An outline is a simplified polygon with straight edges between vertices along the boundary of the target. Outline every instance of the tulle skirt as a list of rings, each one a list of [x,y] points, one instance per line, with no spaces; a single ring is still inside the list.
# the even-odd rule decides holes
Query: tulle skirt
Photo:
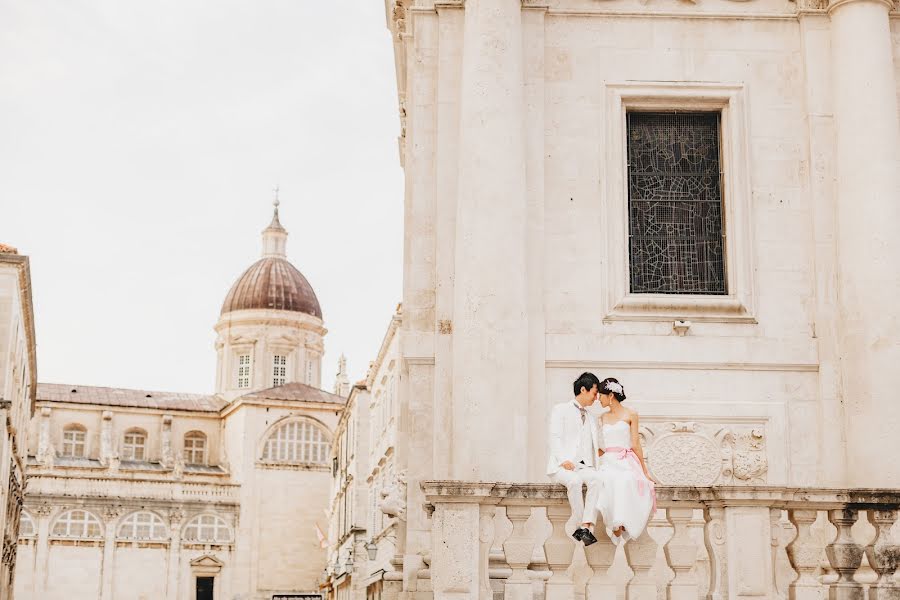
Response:
[[[602,457],[599,471],[603,484],[602,490],[596,507],[602,516],[607,533],[612,541],[616,543],[639,537],[645,529],[656,508],[654,483],[645,477],[636,456],[631,450],[609,448]],[[614,535],[612,531],[620,527],[625,527],[620,537]]]

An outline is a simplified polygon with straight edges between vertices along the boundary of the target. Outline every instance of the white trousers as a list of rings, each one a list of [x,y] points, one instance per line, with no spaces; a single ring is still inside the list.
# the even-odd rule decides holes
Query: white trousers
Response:
[[[596,524],[598,509],[598,502],[603,485],[599,471],[593,468],[584,468],[579,470],[571,471],[561,469],[549,477],[555,483],[560,483],[566,487],[569,501],[573,517],[581,519],[575,523],[577,529],[584,523]],[[586,498],[583,493],[583,485],[587,486]]]

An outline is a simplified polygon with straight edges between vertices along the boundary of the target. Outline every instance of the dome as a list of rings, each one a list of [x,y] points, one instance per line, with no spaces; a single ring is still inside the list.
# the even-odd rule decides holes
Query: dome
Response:
[[[281,310],[308,314],[321,319],[322,314],[319,302],[313,289],[303,274],[284,258],[276,256],[266,256],[249,267],[238,279],[228,293],[221,309],[221,314],[237,310],[256,309]]]

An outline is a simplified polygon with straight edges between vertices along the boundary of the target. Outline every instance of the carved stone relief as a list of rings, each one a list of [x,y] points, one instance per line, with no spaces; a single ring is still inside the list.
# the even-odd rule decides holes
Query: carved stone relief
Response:
[[[765,484],[768,469],[764,427],[760,425],[729,425],[695,422],[668,422],[641,426],[641,439],[648,465],[653,475],[664,485],[750,485]]]
[[[405,473],[401,472],[393,478],[393,480],[381,490],[380,495],[382,499],[379,503],[379,508],[387,517],[396,518],[406,521],[406,495],[407,487]]]

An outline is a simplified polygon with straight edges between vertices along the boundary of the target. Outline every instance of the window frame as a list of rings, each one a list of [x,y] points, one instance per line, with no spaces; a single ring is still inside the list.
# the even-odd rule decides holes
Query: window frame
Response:
[[[272,387],[277,387],[283,385],[287,382],[287,362],[288,357],[287,353],[273,353],[271,363],[271,381]],[[279,365],[279,360],[281,361]]]
[[[116,536],[118,540],[143,542],[148,541],[165,541],[169,539],[169,532],[164,520],[160,516],[153,512],[144,510],[132,512],[123,519],[119,525],[116,532]],[[149,535],[145,537],[137,536],[138,528],[143,526],[149,527]],[[151,518],[149,523],[138,523],[138,518],[147,515]],[[131,530],[128,535],[124,535],[124,529],[129,526]],[[162,533],[158,535],[155,534],[159,527]]]
[[[248,351],[238,351],[235,356],[235,387],[238,389],[250,389],[252,386],[252,375],[253,361],[252,352]],[[246,357],[247,361],[246,364],[242,364],[242,359]],[[244,368],[247,371],[244,373]]]
[[[681,319],[717,322],[756,323],[750,202],[751,198],[747,102],[745,85],[726,83],[623,82],[607,84],[605,131],[600,140],[604,145],[600,169],[602,217],[606,246],[606,265],[602,272],[604,293],[601,297],[603,321],[673,321]],[[628,164],[627,145],[627,112],[660,111],[720,112],[720,136],[722,207],[727,295],[630,293]]]
[[[62,433],[62,440],[60,450],[60,457],[77,458],[85,458],[88,456],[87,437],[87,428],[78,423],[70,423],[64,426]],[[66,437],[68,433],[80,433],[82,437],[81,442],[67,440]],[[66,452],[67,445],[72,445],[74,451],[70,454]],[[81,453],[76,455],[74,448],[81,445]]]
[[[103,522],[95,515],[89,511],[78,508],[65,511],[59,515],[54,520],[50,529],[50,539],[86,539],[95,540],[102,539],[104,534]],[[72,524],[84,525],[82,535],[71,535]],[[76,512],[84,515],[84,519],[74,520],[71,519],[71,515]],[[64,522],[65,524],[66,534],[57,533],[57,527]],[[89,535],[90,525],[97,524],[97,531],[96,535]]]
[[[326,471],[331,469],[333,434],[326,426],[316,420],[306,417],[298,417],[281,420],[268,429],[262,438],[262,442],[258,456],[261,464],[277,466],[303,466],[321,469]],[[282,429],[286,429],[292,426],[298,427],[295,439],[282,438],[274,439]],[[307,425],[311,432],[308,438],[303,440],[301,426]],[[321,433],[321,440],[311,439],[314,432]],[[270,451],[270,443],[276,443],[278,448],[274,453]],[[322,460],[316,461],[311,458],[317,453]],[[304,444],[309,444],[310,448],[309,452],[304,452]],[[292,452],[288,447],[292,445],[296,447]],[[308,456],[311,460],[303,460],[303,456]]]
[[[218,515],[210,513],[202,513],[194,516],[186,522],[182,531],[181,539],[186,543],[207,544],[230,544],[234,542],[234,531],[224,518]],[[204,527],[212,527],[214,532],[212,539],[199,536]],[[189,532],[191,528],[196,528],[198,535],[193,539],[189,537]],[[227,531],[227,539],[218,538],[218,531]],[[212,519],[212,523],[202,523],[203,519]]]
[[[206,465],[208,462],[208,449],[209,451],[208,437],[204,432],[197,430],[191,430],[184,435],[183,440],[183,457],[186,465]],[[198,451],[195,442],[202,439],[202,448],[200,448],[201,458],[200,462],[195,460]],[[190,450],[188,447],[189,438],[192,442]]]
[[[129,428],[123,433],[122,442],[122,455],[120,459],[138,462],[143,462],[148,461],[147,454],[148,436],[145,430],[138,428]],[[133,441],[129,443],[128,436],[142,436],[142,442],[139,446]],[[139,447],[141,451],[140,457],[137,456],[135,450]],[[131,448],[131,456],[128,455],[128,448]]]

